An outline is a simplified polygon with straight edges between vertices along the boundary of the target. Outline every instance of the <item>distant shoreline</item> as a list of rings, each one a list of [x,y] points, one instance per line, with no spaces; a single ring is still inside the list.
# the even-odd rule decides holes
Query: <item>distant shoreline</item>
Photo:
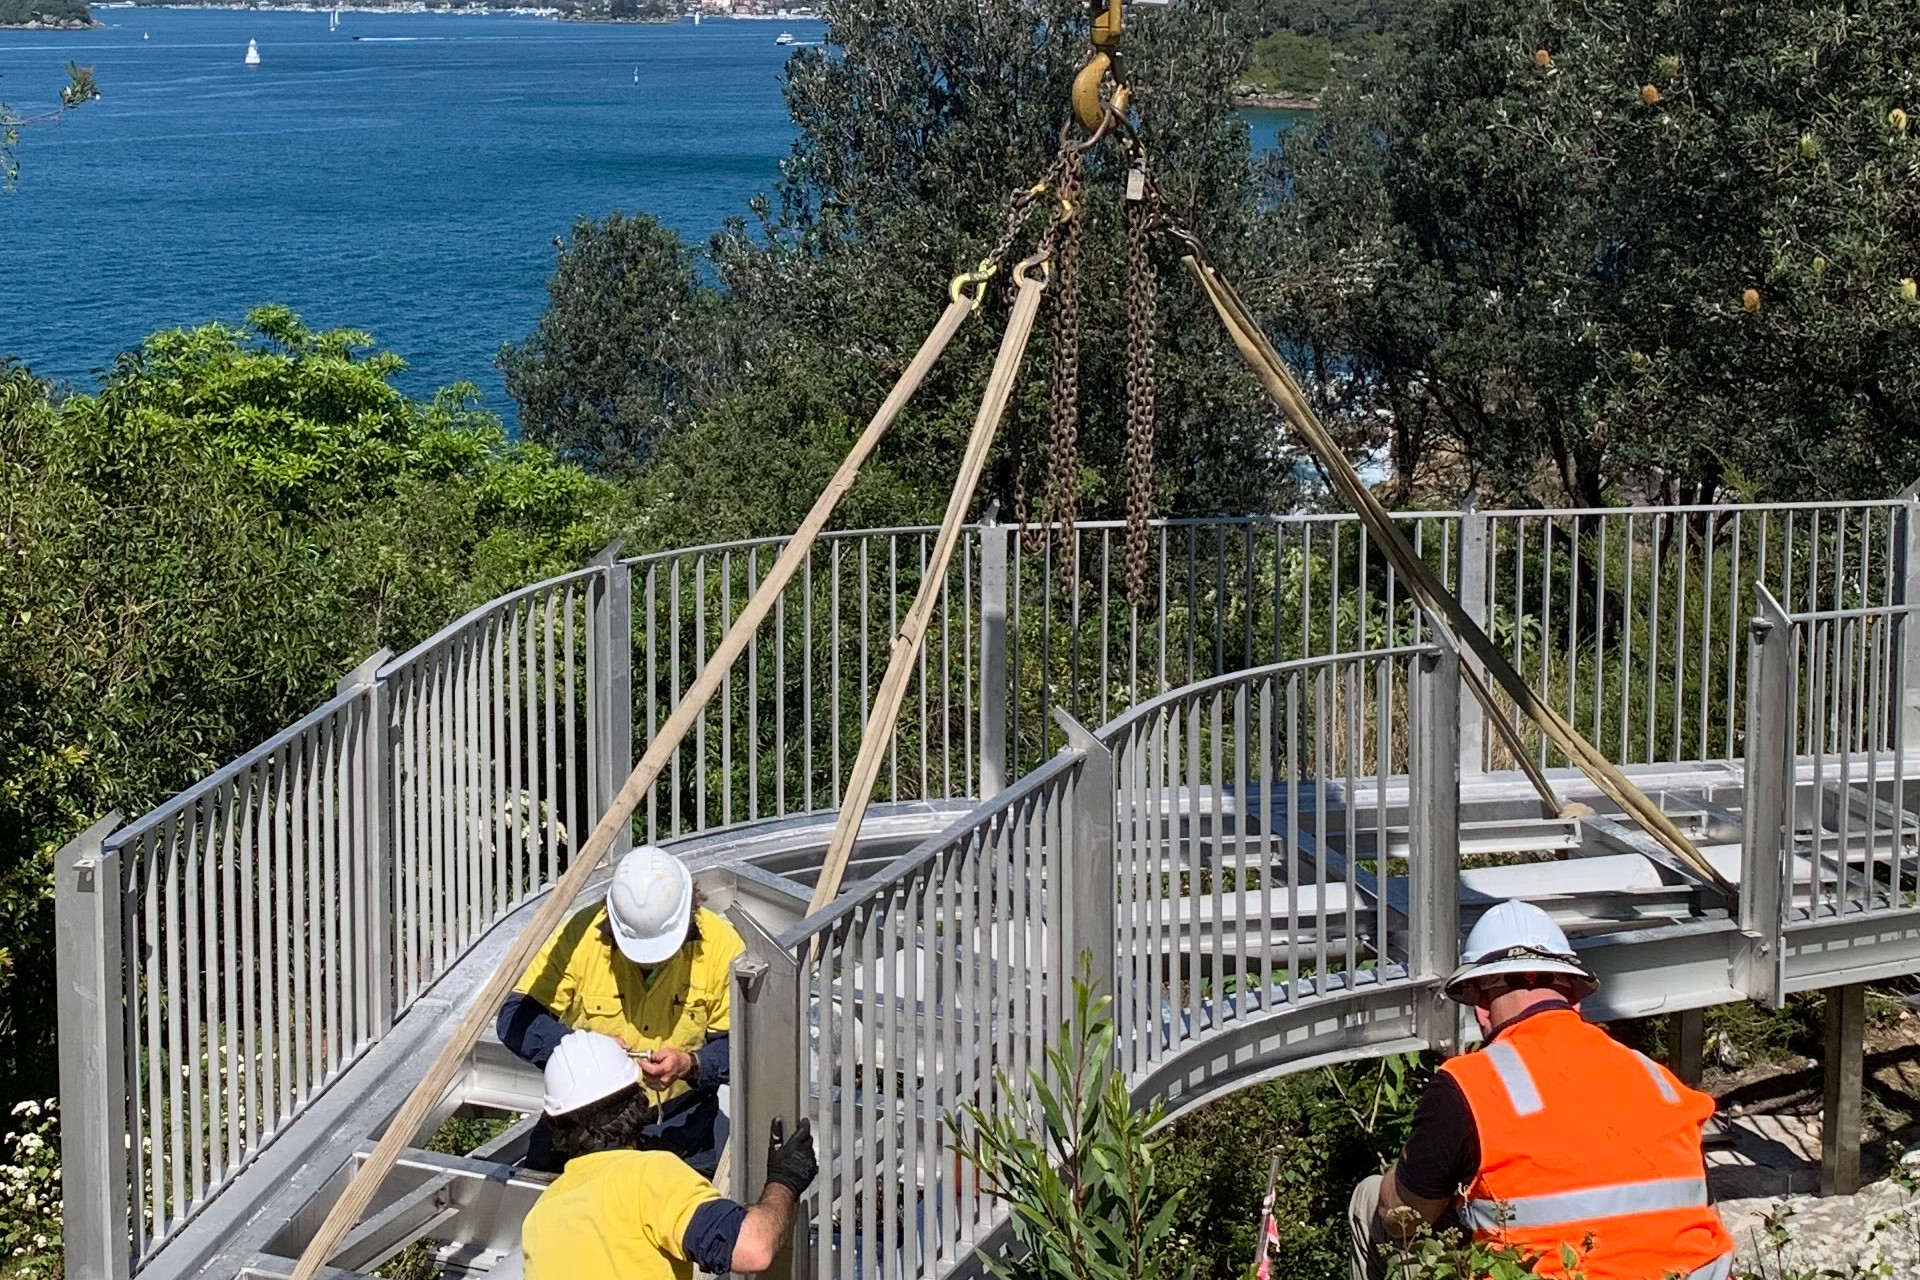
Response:
[[[327,3],[322,0],[301,0],[297,3],[279,4],[257,0],[170,0],[160,3],[98,5],[118,12],[145,10],[230,11],[320,13],[336,10],[364,13],[442,16],[517,16],[546,18],[558,21],[620,25],[677,25],[688,22],[688,14],[659,17],[615,18],[604,16],[587,16],[552,6],[527,6],[501,7],[477,4],[431,5],[424,0],[405,0],[401,3],[379,3],[366,0],[343,0],[339,3]],[[716,22],[737,21],[815,22],[824,20],[816,13],[790,13],[785,15],[735,14],[702,14],[703,19]],[[57,23],[16,24],[12,29],[52,29],[63,24]],[[102,29],[106,25],[95,20],[88,25]]]
[[[1248,89],[1235,91],[1232,99],[1235,106],[1240,108],[1300,111],[1316,111],[1322,104],[1318,95],[1267,92]]]

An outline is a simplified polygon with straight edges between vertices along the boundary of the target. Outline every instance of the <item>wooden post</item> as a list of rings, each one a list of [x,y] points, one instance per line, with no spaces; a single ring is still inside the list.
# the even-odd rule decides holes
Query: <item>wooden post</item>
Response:
[[[1688,1009],[1673,1013],[1669,1019],[1669,1045],[1667,1065],[1684,1084],[1697,1088],[1702,1079],[1704,1060],[1705,1014],[1704,1009]]]
[[[1864,1014],[1865,984],[1851,984],[1826,991],[1826,1035],[1823,1061],[1824,1089],[1820,1191],[1822,1195],[1849,1195],[1859,1190],[1862,1113]]]

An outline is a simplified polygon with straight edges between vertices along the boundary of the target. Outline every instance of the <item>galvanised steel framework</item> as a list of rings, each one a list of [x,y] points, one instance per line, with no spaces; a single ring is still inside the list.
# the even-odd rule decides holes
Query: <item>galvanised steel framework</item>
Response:
[[[824,538],[636,819],[636,835],[708,850],[751,942],[738,993],[735,1125],[813,1116],[825,1169],[796,1259],[817,1274],[946,1275],[1001,1231],[1001,1211],[953,1161],[948,1123],[966,1103],[1009,1106],[1055,1039],[1079,957],[1115,998],[1120,1060],[1137,1092],[1185,1107],[1251,1080],[1327,1060],[1450,1042],[1435,982],[1452,965],[1462,912],[1515,886],[1472,864],[1475,849],[1557,850],[1519,883],[1577,916],[1614,1013],[1644,1013],[1920,970],[1914,818],[1905,807],[1920,678],[1905,631],[1914,593],[1914,506],[1908,502],[1404,515],[1413,543],[1542,690],[1649,787],[1743,889],[1736,919],[1715,893],[1604,813],[1584,822],[1543,822],[1458,683],[1458,667],[1350,518],[1308,516],[1160,523],[1146,599],[1125,598],[1113,525],[1080,524],[1067,548],[992,522],[968,530],[891,749],[856,880],[822,914],[799,920],[813,866],[808,824],[835,805],[902,605],[919,583],[932,530],[861,531]],[[392,1084],[382,1044],[432,1034],[410,1010],[438,1020],[495,928],[553,880],[631,765],[634,735],[658,726],[780,549],[767,539],[593,564],[487,604],[396,660],[377,654],[309,717],[134,823],[105,820],[62,854],[58,886],[68,1262],[77,1276],[197,1271],[286,1183],[270,1173],[319,1123]],[[1586,858],[1612,858],[1605,889],[1569,896]],[[757,1144],[744,1143],[736,1185],[757,1185]]]

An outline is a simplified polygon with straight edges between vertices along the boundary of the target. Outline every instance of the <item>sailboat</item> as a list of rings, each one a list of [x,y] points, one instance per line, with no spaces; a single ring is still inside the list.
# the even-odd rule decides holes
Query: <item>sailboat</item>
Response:
[[[258,66],[262,61],[255,41],[250,39],[244,61],[247,66]]]
[[[339,12],[336,8],[330,12],[329,32],[337,31],[339,23]]]
[[[638,70],[636,66],[633,75],[633,83],[637,85],[639,82]]]

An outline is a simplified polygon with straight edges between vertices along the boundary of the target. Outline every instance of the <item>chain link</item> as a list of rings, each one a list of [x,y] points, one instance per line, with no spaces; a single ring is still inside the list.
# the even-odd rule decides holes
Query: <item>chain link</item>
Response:
[[[1079,493],[1078,436],[1080,422],[1079,365],[1082,320],[1081,259],[1081,202],[1083,166],[1082,152],[1075,147],[1062,151],[1066,162],[1059,180],[1058,193],[1064,211],[1056,260],[1059,297],[1052,318],[1054,354],[1050,392],[1052,427],[1049,464],[1049,508],[1058,528],[1061,582],[1071,592],[1077,567],[1073,544]]]
[[[1160,214],[1158,193],[1141,167],[1129,178],[1127,265],[1128,270],[1125,465],[1127,480],[1125,545],[1128,597],[1137,603],[1141,598],[1147,571],[1148,529],[1152,500],[1156,384],[1155,371],[1155,283],[1150,253],[1151,237]],[[1134,180],[1141,185],[1138,199],[1131,188]]]

